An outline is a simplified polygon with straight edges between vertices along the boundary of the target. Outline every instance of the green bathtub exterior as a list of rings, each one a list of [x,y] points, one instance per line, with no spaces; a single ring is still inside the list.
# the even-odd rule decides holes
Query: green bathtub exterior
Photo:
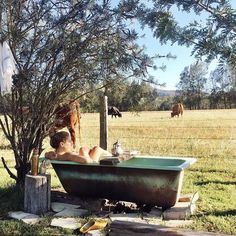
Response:
[[[184,172],[184,170],[197,160],[193,158],[158,157],[156,156],[136,156],[133,158],[114,165],[102,165],[94,163],[90,164],[83,164],[67,161],[50,161],[62,185],[67,193],[81,197],[98,198],[104,198],[116,200],[120,200],[134,202],[138,204],[144,204],[152,206],[158,206],[164,208],[169,208],[175,205],[178,199],[182,187]]]

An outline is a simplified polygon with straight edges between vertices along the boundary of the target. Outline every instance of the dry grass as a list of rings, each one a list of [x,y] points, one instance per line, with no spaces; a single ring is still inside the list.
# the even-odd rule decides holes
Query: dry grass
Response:
[[[205,110],[201,111],[185,111],[183,118],[170,118],[170,112],[142,112],[137,114],[131,113],[123,113],[123,118],[111,119],[108,120],[109,126],[109,138],[108,149],[110,150],[114,142],[118,139],[122,144],[125,149],[138,149],[142,154],[161,155],[194,156],[199,157],[206,155],[212,156],[217,155],[235,155],[236,143],[236,124],[234,124],[236,117],[236,110],[216,110],[208,111]],[[99,143],[99,114],[84,114],[81,121],[81,126],[82,140],[81,145],[85,145],[92,146]]]

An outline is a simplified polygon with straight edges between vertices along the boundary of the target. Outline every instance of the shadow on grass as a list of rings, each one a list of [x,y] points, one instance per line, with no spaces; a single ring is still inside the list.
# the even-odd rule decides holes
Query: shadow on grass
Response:
[[[5,217],[7,214],[7,212],[15,210],[22,210],[23,208],[23,190],[19,187],[15,185],[11,185],[4,187],[0,187],[0,218]]]
[[[233,173],[233,171],[228,170],[224,170],[210,169],[193,168],[191,167],[192,168],[187,171],[192,172],[200,172],[198,171],[205,173]]]
[[[202,214],[196,214],[196,216],[203,216],[201,215],[208,216],[210,215],[215,216],[223,216],[221,217],[226,216],[236,216],[236,210],[229,210],[225,211],[218,211],[206,212]]]
[[[217,181],[204,181],[196,182],[193,184],[200,186],[210,184],[217,184],[232,185],[236,185],[236,181],[221,181],[215,180]]]

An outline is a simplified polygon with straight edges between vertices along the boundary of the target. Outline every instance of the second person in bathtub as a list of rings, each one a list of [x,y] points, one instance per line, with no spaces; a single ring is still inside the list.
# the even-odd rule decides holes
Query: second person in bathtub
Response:
[[[65,131],[61,131],[54,134],[50,139],[50,145],[56,150],[54,151],[46,152],[45,155],[46,158],[52,160],[57,160],[72,161],[82,163],[92,163],[97,162],[99,161],[101,156],[106,156],[111,155],[109,152],[97,146],[96,146],[91,149],[90,149],[86,147],[82,147],[80,148],[78,153],[73,151],[73,144],[69,133]]]

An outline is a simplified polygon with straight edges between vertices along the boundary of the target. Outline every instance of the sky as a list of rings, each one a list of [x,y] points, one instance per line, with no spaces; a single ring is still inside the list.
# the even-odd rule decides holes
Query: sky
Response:
[[[184,46],[173,45],[173,46],[169,44],[165,45],[161,45],[158,40],[152,37],[152,33],[150,29],[146,28],[144,30],[145,37],[139,40],[138,43],[141,45],[145,45],[146,51],[149,55],[154,55],[156,54],[165,55],[169,53],[178,57],[175,59],[171,59],[161,58],[155,60],[156,66],[161,66],[162,64],[166,65],[166,69],[167,70],[163,71],[159,69],[155,71],[151,69],[149,73],[157,79],[159,83],[166,83],[166,87],[160,87],[158,88],[170,90],[175,90],[176,86],[179,81],[180,74],[184,69],[184,67],[189,66],[197,61],[191,54],[192,49]],[[204,16],[195,16],[195,14],[189,14],[180,12],[176,9],[174,9],[173,13],[180,25],[184,25],[188,22],[191,21],[197,17],[197,20],[204,20]],[[208,70],[209,74],[217,66],[217,61],[215,60],[209,65]],[[236,11],[236,0],[231,0],[230,2]]]

